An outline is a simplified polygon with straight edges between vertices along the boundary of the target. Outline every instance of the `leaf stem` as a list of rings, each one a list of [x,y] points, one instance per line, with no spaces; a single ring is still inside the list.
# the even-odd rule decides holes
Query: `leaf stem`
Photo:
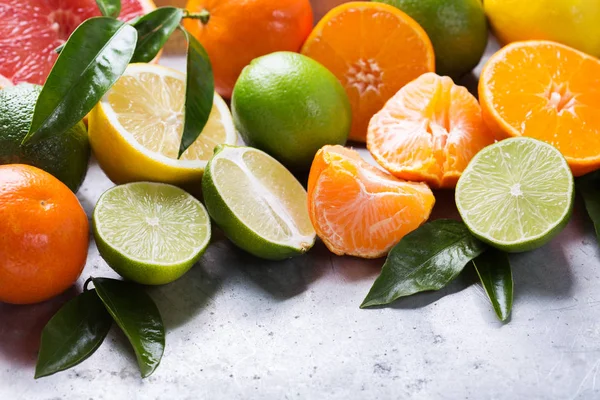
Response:
[[[93,279],[94,278],[90,276],[85,282],[83,286],[84,293],[85,291],[86,293],[89,289],[88,286]]]
[[[210,18],[210,13],[207,9],[203,9],[201,12],[197,13],[193,13],[187,12],[184,16],[183,18],[198,19],[202,22],[203,25],[205,25],[209,22]]]

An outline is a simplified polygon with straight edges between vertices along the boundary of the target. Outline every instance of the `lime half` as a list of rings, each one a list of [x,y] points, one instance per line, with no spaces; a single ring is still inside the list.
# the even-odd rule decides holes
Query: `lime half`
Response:
[[[205,203],[210,215],[227,236],[239,247],[257,256],[268,259],[282,259],[304,253],[314,245],[315,233],[309,218],[307,204],[307,193],[300,183],[286,168],[273,158],[262,151],[249,147],[219,146],[206,168],[202,183],[202,187]]]
[[[192,267],[207,247],[211,232],[209,215],[201,203],[191,195],[177,187],[161,183],[137,182],[114,187],[108,190],[99,199],[93,212],[93,229],[98,250],[109,266],[122,276],[138,283],[153,285],[169,283],[179,278]]]
[[[456,189],[456,205],[465,223],[474,235],[493,246],[506,251],[513,252],[527,251],[541,246],[558,234],[566,225],[572,212],[574,193],[574,180],[566,160],[557,149],[550,145],[532,138],[520,137],[505,140],[486,147],[473,158],[459,180]]]

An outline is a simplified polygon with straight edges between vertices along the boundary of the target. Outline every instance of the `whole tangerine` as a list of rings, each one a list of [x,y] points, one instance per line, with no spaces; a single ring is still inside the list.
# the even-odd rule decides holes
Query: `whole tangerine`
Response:
[[[189,0],[185,7],[194,18],[184,18],[184,27],[203,45],[209,56],[213,70],[216,90],[223,97],[230,98],[236,81],[244,67],[255,58],[278,51],[298,51],[311,31],[313,23],[313,13],[309,0]]]
[[[0,301],[15,304],[30,304],[47,300],[63,292],[73,284],[81,274],[87,258],[89,231],[88,219],[77,198],[67,186],[50,174],[33,166],[18,164],[0,165]]]

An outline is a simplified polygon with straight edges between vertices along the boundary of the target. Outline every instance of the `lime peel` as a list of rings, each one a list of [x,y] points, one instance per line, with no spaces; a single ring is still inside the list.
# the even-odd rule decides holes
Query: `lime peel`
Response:
[[[281,259],[304,253],[313,246],[316,235],[308,216],[306,191],[291,173],[272,157],[257,149],[246,147],[220,146],[208,165],[203,180],[203,192],[208,211],[217,224],[236,245],[253,254],[266,259]]]
[[[178,187],[162,183],[138,182],[115,187],[105,192],[98,201],[93,214],[93,224],[96,243],[101,255],[114,270],[124,277],[143,284],[162,284],[170,282],[180,277],[197,261],[208,245],[211,236],[210,219],[206,210],[198,200]]]
[[[574,188],[574,179],[566,160],[555,147],[539,140],[523,137],[518,137],[505,140],[487,147],[474,157],[459,179],[456,190],[456,205],[463,220],[475,236],[488,243],[505,251],[516,252],[531,250],[541,246],[558,234],[567,224],[573,208]]]

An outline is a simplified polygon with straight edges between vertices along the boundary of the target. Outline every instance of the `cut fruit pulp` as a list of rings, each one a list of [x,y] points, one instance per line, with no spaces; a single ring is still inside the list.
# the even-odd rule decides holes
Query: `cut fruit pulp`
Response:
[[[566,160],[557,149],[546,143],[530,138],[511,138],[487,147],[475,156],[459,180],[455,193],[457,207],[465,223],[476,236],[494,246],[506,251],[524,251],[533,249],[542,245],[559,233],[568,221],[573,207],[574,180]]]

